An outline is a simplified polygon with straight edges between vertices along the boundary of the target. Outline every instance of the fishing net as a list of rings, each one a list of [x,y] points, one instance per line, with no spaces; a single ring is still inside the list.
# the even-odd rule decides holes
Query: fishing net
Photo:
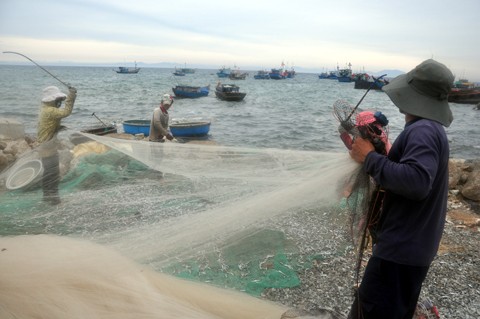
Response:
[[[346,206],[352,203],[353,196],[343,196],[350,177],[359,167],[349,158],[348,154],[291,150],[240,148],[203,144],[166,142],[160,143],[83,134],[86,139],[80,143],[65,131],[56,143],[60,172],[58,176],[58,194],[60,202],[55,205],[45,200],[41,179],[15,189],[9,188],[5,180],[18,172],[18,162],[42,161],[41,151],[34,149],[0,175],[3,187],[0,198],[2,204],[1,235],[50,234],[83,239],[108,247],[139,263],[178,277],[242,291],[259,297],[264,289],[294,287],[300,284],[298,273],[311,266],[313,262],[348,253],[351,244]],[[301,233],[305,225],[316,230],[315,237]]]
[[[350,221],[351,234],[357,251],[356,274],[357,285],[360,279],[360,273],[364,254],[369,244],[374,242],[376,238],[376,230],[380,217],[384,191],[362,170],[358,170],[356,174],[352,174],[351,178],[347,184],[345,196],[347,205],[346,207]],[[369,140],[377,152],[386,156],[390,148],[390,143],[388,139],[388,119],[380,112],[364,111],[357,109],[363,99],[354,107],[344,100],[337,100],[333,106],[333,115],[339,122],[339,129],[340,137],[348,149],[352,149],[352,144],[356,138],[361,138]]]

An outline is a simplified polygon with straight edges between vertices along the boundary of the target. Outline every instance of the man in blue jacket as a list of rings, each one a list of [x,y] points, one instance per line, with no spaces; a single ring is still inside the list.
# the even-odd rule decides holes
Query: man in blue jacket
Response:
[[[437,252],[443,232],[447,207],[449,146],[446,134],[443,126],[448,127],[453,119],[447,98],[454,81],[454,75],[446,66],[429,58],[406,74],[396,77],[382,89],[405,116],[405,127],[393,144],[387,156],[375,152],[374,147],[369,141],[361,138],[355,139],[350,155],[356,161],[363,164],[364,171],[385,191],[380,220],[376,230],[377,237],[360,286],[348,318],[411,319],[414,314],[421,288],[431,263]]]

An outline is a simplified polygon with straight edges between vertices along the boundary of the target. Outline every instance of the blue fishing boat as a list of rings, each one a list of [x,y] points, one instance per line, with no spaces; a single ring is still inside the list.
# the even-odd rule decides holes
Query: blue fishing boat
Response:
[[[319,75],[319,79],[329,79],[336,80],[338,79],[337,72],[335,71],[330,71],[328,72],[323,72]]]
[[[327,72],[323,72],[319,75],[319,79],[328,79],[329,77],[329,73]]]
[[[271,72],[269,74],[270,78],[276,80],[284,79],[286,78],[286,74],[283,69],[271,69]]]
[[[337,78],[339,82],[352,82],[352,75],[351,70],[345,69],[341,69],[343,70],[339,70],[339,74]]]
[[[218,77],[223,78],[229,77],[230,73],[231,73],[231,69],[229,68],[227,68],[224,66],[216,73]]]
[[[349,62],[348,67],[349,68],[339,69],[338,72],[338,81],[341,82],[352,82],[353,79],[352,76],[351,64]]]
[[[257,72],[258,73],[254,75],[254,79],[270,79],[270,75],[269,75],[268,71],[261,70]]]
[[[181,98],[197,98],[201,97],[208,96],[210,87],[210,85],[204,86],[205,87],[192,86],[178,85],[172,89],[176,97]]]
[[[199,137],[206,136],[209,131],[211,122],[207,121],[193,121],[187,122],[182,121],[180,122],[172,122],[169,126],[171,132],[174,137]]]
[[[130,134],[134,134],[132,135],[143,133],[145,137],[149,135],[150,124],[152,122],[149,120],[127,120],[122,122],[122,124],[124,132]]]

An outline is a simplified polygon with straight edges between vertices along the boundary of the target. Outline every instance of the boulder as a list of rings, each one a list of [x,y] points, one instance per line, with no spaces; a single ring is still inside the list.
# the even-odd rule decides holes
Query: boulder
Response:
[[[468,199],[475,201],[480,201],[480,170],[476,169],[478,170],[475,170],[469,174],[467,180],[463,186],[461,192],[462,196]]]
[[[0,138],[3,139],[23,139],[25,135],[25,131],[23,123],[20,122],[16,120],[7,118],[0,118]]]
[[[460,185],[462,180],[462,175],[466,166],[464,160],[456,159],[450,159],[449,164],[449,189],[455,189],[459,183]]]
[[[22,154],[31,149],[31,148],[25,139],[16,139],[18,140],[14,140],[8,141],[6,146],[3,152],[7,154],[10,154],[16,157]]]

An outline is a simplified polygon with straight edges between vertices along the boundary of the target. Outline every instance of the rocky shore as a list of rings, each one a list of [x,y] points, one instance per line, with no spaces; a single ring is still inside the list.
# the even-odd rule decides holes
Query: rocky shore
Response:
[[[422,290],[421,299],[428,298],[436,305],[442,318],[453,318],[469,319],[480,318],[480,160],[466,160],[450,159],[450,187],[447,222],[438,256],[432,265]],[[269,289],[264,292],[263,298],[283,304],[295,309],[304,310],[314,315],[322,308],[331,308],[345,318],[352,301],[352,292],[356,281],[352,261],[355,257],[348,254],[342,256],[335,256],[314,262],[313,267],[306,269],[298,274],[302,284],[294,288],[280,289]],[[315,251],[322,251],[322,243],[316,240],[326,229],[322,229],[322,217],[317,214],[302,214],[302,216],[293,216],[279,225],[301,248],[305,256],[314,254]],[[27,136],[13,138],[0,135],[0,173],[15,161],[18,156],[35,146],[34,138]]]

